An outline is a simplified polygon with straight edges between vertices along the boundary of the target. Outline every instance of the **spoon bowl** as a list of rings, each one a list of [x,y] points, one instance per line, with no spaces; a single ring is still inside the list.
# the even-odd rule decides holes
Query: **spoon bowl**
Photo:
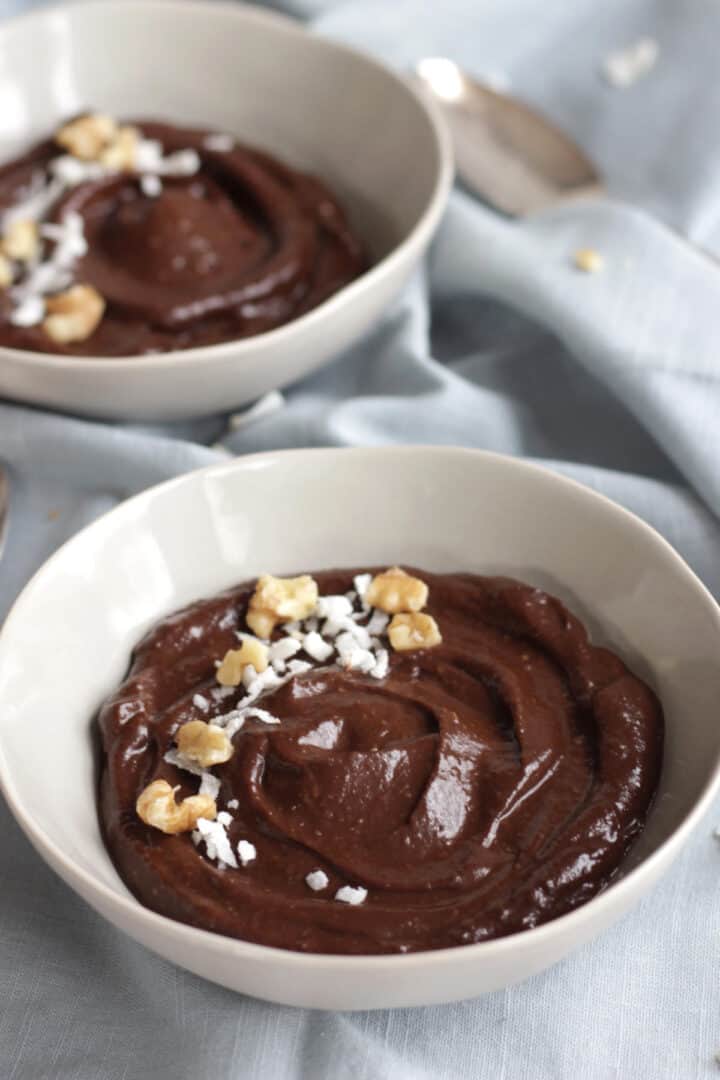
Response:
[[[568,199],[602,194],[602,180],[593,163],[575,142],[535,109],[472,78],[449,58],[438,57],[421,59],[416,68],[417,81],[441,106],[453,138],[457,173],[468,188],[496,209],[512,217],[523,216]]]

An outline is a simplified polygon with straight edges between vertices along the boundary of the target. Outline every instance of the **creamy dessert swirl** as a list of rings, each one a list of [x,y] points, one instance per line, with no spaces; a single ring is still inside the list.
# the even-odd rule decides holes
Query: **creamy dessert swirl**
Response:
[[[209,345],[268,331],[312,309],[360,274],[367,266],[365,255],[336,199],[322,182],[224,134],[145,121],[119,126],[111,118],[92,114],[68,123],[51,138],[0,168],[0,344],[18,348],[83,355],[124,356]]]
[[[100,811],[107,844],[122,877],[143,903],[175,919],[231,936],[291,949],[339,953],[407,952],[473,943],[531,928],[575,908],[609,885],[644,823],[659,779],[664,721],[656,695],[612,651],[592,645],[582,624],[555,597],[512,579],[393,570],[334,570],[292,580],[264,578],[192,606],[162,622],[137,647],[128,677],[100,714],[104,753]]]

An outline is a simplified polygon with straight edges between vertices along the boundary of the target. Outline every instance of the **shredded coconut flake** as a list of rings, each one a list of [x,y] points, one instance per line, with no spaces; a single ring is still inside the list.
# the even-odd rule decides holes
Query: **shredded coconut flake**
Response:
[[[374,636],[382,635],[386,630],[390,620],[390,616],[379,609],[373,609],[369,620],[366,625],[366,629],[369,635]]]
[[[359,646],[365,649],[370,648],[370,634],[365,626],[355,624],[348,632],[354,639]]]
[[[146,139],[141,139],[137,144],[134,151],[135,165],[139,172],[158,173],[163,157],[163,150],[162,145],[158,140]]]
[[[194,706],[204,712],[208,711],[210,707],[210,703],[208,699],[201,694],[197,693],[192,697],[192,702]]]
[[[227,805],[228,809],[239,809],[239,801],[235,798],[228,800]]]
[[[243,668],[242,675],[242,681],[246,690],[249,690],[252,685],[258,678],[258,674],[253,664],[248,664]]]
[[[208,795],[215,800],[218,796],[220,789],[220,780],[212,773],[204,769],[184,755],[178,749],[169,749],[164,756],[164,760],[169,764],[200,778],[199,794]]]
[[[198,640],[201,637],[203,632],[202,627],[198,626],[191,626],[188,632],[190,637],[190,638]]]
[[[214,702],[217,703],[233,695],[236,691],[236,687],[227,687],[222,686],[211,689],[211,696]]]
[[[388,650],[381,648],[377,650],[375,663],[369,672],[370,676],[376,679],[383,679],[387,676],[389,668],[389,655]]]
[[[268,668],[258,676],[258,680],[262,685],[262,690],[273,689],[281,685],[282,681],[272,669]],[[289,667],[297,661],[291,661],[288,666]]]
[[[70,155],[60,155],[52,160],[49,164],[49,170],[61,186],[73,187],[86,182],[100,179],[106,171],[99,162],[83,161]],[[45,210],[50,208],[46,205]]]
[[[352,905],[357,905],[361,904],[366,900],[368,893],[367,889],[360,886],[354,887],[345,885],[336,891],[335,896],[335,900]]]
[[[332,619],[336,620],[351,614],[353,610],[353,606],[346,596],[342,595],[319,596],[315,610],[315,616],[320,619]]]
[[[231,816],[225,812],[220,812],[214,822],[204,818],[199,818],[197,822],[197,829],[205,843],[207,857],[223,865],[238,869],[238,864],[225,828],[232,820]]]
[[[317,869],[307,874],[305,880],[308,886],[314,891],[320,891],[326,888],[329,883],[329,879],[327,875],[324,871]]]
[[[39,221],[44,217],[63,192],[64,184],[60,179],[54,179],[48,182],[44,172],[39,171],[34,174],[24,199],[5,210],[0,218],[0,232],[4,232],[13,221],[20,220],[28,220]],[[55,159],[50,164],[51,169],[55,161],[61,159]]]
[[[18,303],[13,309],[10,315],[10,321],[13,325],[21,327],[27,327],[39,324],[43,320],[45,313],[45,303],[41,296],[33,295],[29,295]]]
[[[325,661],[332,655],[334,648],[332,644],[324,640],[322,636],[314,629],[305,635],[302,646],[305,652],[313,659],[321,663]]]
[[[247,693],[243,701],[249,703],[262,694],[265,690],[274,689],[281,685],[283,680],[270,666],[263,672],[245,682],[245,674],[250,668],[254,672],[252,665],[248,665],[243,674],[243,681],[246,687]]]
[[[201,782],[199,787],[198,794],[203,795],[207,795],[216,801],[220,791],[221,784],[219,779],[212,773],[206,771],[202,773]]]
[[[342,633],[336,640],[335,646],[338,654],[338,665],[344,668],[368,673],[374,668],[376,661],[374,654],[368,649],[362,646],[354,635],[350,633]]]
[[[247,866],[251,862],[255,860],[257,855],[257,851],[255,845],[248,841],[243,839],[238,842],[237,847],[238,856],[243,867]]]
[[[226,714],[222,725],[229,739],[232,739],[237,732],[241,730],[244,725],[246,718],[242,711],[236,709]]]
[[[306,661],[298,660],[292,660],[287,665],[289,674],[292,676],[302,674],[311,669],[313,665]]]
[[[233,136],[223,133],[210,133],[203,139],[203,146],[208,150],[218,152],[228,152],[234,149],[235,144],[235,140]]]
[[[256,719],[267,724],[278,724],[282,721],[268,711],[254,706],[250,706],[241,710],[243,720],[248,719]]]
[[[151,198],[157,197],[161,194],[163,187],[160,177],[151,173],[141,175],[140,182],[140,187],[143,194]]]
[[[141,139],[138,143],[135,150],[135,165],[138,172],[165,176],[189,176],[197,172],[200,166],[200,157],[194,149],[186,149],[175,151],[164,157],[161,143],[155,140]]]
[[[164,756],[164,761],[180,769],[188,772],[196,776],[201,777],[205,776],[205,770],[176,749],[169,749]]]
[[[53,248],[48,258],[32,265],[26,277],[11,289],[13,305],[10,320],[14,325],[23,326],[37,325],[45,315],[44,295],[64,290],[72,281],[72,268],[76,260],[87,252],[87,243],[84,236],[84,224],[81,215],[75,212],[67,212],[60,221],[41,225],[40,230],[42,236],[53,241]]]
[[[618,89],[626,89],[650,72],[655,65],[659,55],[659,47],[657,41],[646,37],[627,47],[612,52],[605,57],[602,66],[603,73],[609,84]]]
[[[328,618],[323,624],[321,630],[322,636],[326,638],[335,638],[343,632],[355,632],[356,624],[351,616],[342,616],[337,618]]]
[[[297,653],[302,647],[300,641],[287,637],[272,644],[269,648],[269,656],[272,663],[279,661],[284,663]]]
[[[360,600],[363,601],[366,593],[372,580],[372,575],[368,573],[355,576],[353,583],[354,588]]]
[[[75,212],[67,212],[59,223],[44,224],[40,228],[41,235],[54,241],[56,246],[52,258],[52,262],[61,267],[67,266],[87,253],[88,247],[84,234],[84,222],[82,216]]]

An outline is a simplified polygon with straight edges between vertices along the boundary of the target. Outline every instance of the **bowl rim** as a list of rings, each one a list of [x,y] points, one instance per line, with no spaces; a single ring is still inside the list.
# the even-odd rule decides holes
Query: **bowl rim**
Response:
[[[361,61],[376,73],[389,77],[396,87],[415,101],[428,122],[437,158],[435,180],[424,208],[413,226],[391,250],[359,276],[313,308],[288,322],[265,332],[216,344],[151,354],[129,354],[122,356],[68,356],[0,346],[0,359],[26,364],[30,368],[80,371],[84,374],[121,371],[146,372],[161,370],[173,363],[189,365],[200,360],[205,365],[230,359],[241,362],[243,354],[257,349],[289,346],[297,329],[309,329],[347,304],[402,264],[407,254],[432,233],[443,211],[454,177],[454,161],[449,129],[437,105],[407,78],[365,51],[313,32],[298,20],[275,11],[258,8],[241,0],[74,0],[60,0],[41,8],[17,14],[0,25],[0,53],[5,39],[20,25],[43,22],[79,8],[101,13],[111,11],[132,13],[132,9],[174,9],[192,12],[206,20],[217,15],[269,26],[293,37],[314,37],[320,46]]]
[[[123,896],[74,861],[38,825],[16,791],[0,738],[0,788],[18,824],[39,853],[60,876],[86,898],[99,895],[101,912],[111,911],[121,926],[143,923],[149,932],[155,931],[159,939],[189,937],[206,952],[219,953],[270,965],[276,963],[334,971],[346,969],[394,971],[400,967],[407,972],[419,967],[500,957],[526,943],[528,949],[593,921],[604,909],[613,907],[608,898],[630,902],[637,880],[658,875],[701,819],[720,788],[720,755],[694,804],[679,823],[650,855],[619,879],[574,910],[531,929],[483,942],[405,954],[374,954],[364,955],[303,952],[250,942],[190,926],[150,910],[131,894]],[[265,451],[206,466],[155,485],[122,502],[68,539],[34,574],[14,602],[0,630],[0,663],[27,593],[42,587],[44,574],[64,557],[64,550],[94,530],[112,527],[115,521],[133,513],[149,500],[202,476],[220,476],[224,473],[282,466],[284,460],[318,457],[392,458],[429,456],[473,460],[484,466],[504,468],[561,487],[619,517],[670,558],[687,585],[695,591],[711,613],[720,637],[720,608],[711,593],[668,541],[637,515],[592,488],[536,462],[484,450],[455,446],[409,446],[317,448]]]

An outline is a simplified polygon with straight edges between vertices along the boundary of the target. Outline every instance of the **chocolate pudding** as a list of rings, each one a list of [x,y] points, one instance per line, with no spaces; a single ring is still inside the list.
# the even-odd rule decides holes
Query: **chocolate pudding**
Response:
[[[0,345],[74,355],[129,356],[222,343],[273,329],[312,309],[362,273],[368,261],[332,192],[319,180],[227,135],[148,121],[122,125],[97,113],[71,120],[52,137],[0,168]]]
[[[293,950],[348,954],[403,953],[476,943],[534,927],[580,906],[609,884],[644,824],[658,782],[663,748],[663,713],[655,694],[612,651],[592,645],[582,624],[555,597],[514,579],[393,570],[385,571],[336,570],[296,579],[261,578],[167,617],[138,644],[126,679],[99,713],[104,755],[99,808],[105,839],[120,875],[142,903],[169,917],[225,935]]]

